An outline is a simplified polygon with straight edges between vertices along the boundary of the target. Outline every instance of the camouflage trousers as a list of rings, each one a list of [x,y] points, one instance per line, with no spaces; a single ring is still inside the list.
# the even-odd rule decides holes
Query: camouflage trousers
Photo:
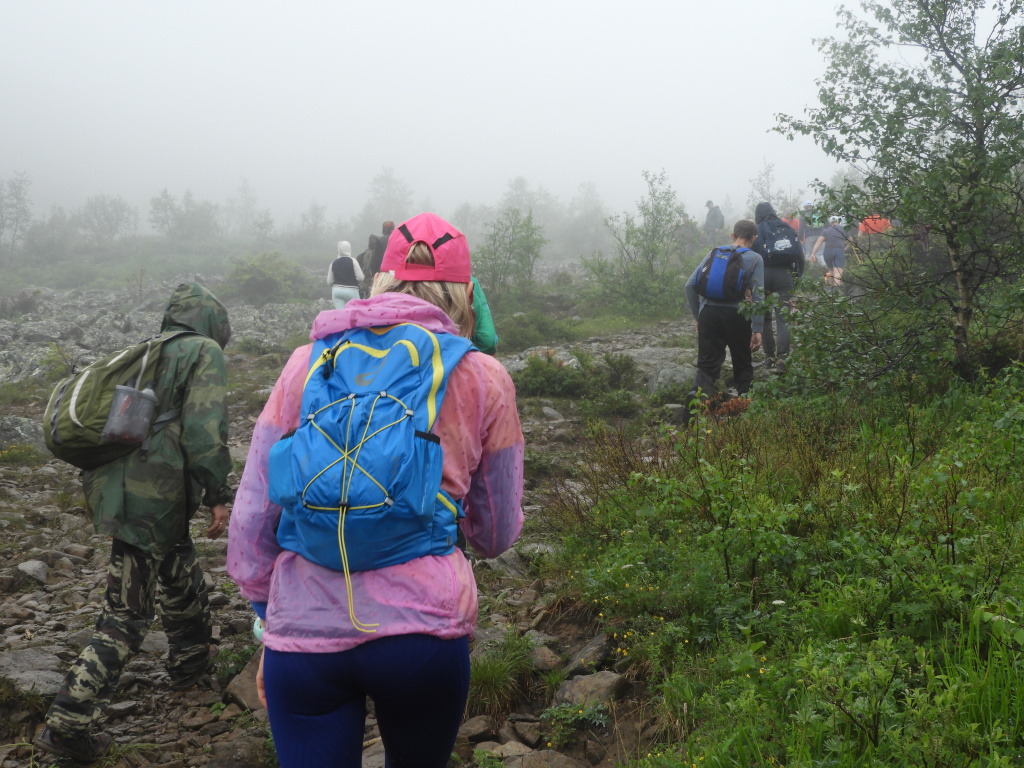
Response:
[[[47,715],[47,726],[61,735],[72,737],[88,734],[110,701],[124,667],[139,649],[154,618],[156,602],[160,603],[162,624],[169,642],[168,672],[172,681],[186,678],[208,665],[211,639],[211,617],[204,577],[197,561],[192,541],[187,536],[165,558],[157,559],[130,545],[114,539],[108,571],[105,604],[92,638],[69,671]]]

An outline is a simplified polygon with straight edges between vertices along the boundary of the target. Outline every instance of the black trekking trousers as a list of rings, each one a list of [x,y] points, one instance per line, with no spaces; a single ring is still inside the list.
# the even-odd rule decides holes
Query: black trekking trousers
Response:
[[[754,378],[750,346],[751,336],[751,321],[741,316],[735,307],[705,305],[699,315],[698,351],[697,368],[693,386],[694,393],[699,388],[708,396],[715,394],[715,387],[728,347],[732,360],[735,387],[740,394],[747,393]]]

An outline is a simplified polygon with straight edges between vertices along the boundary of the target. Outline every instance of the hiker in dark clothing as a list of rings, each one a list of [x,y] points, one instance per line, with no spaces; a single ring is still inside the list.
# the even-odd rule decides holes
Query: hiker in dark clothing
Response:
[[[791,337],[786,315],[792,310],[792,292],[795,286],[795,279],[803,275],[805,263],[803,247],[795,230],[779,218],[769,202],[762,202],[756,206],[755,213],[758,235],[753,247],[764,259],[764,287],[766,295],[777,295],[780,304],[766,315],[763,330],[763,346],[769,364],[782,367],[783,361],[790,351]],[[776,328],[772,327],[773,314]]]
[[[385,220],[382,225],[382,232],[380,236],[370,234],[367,250],[360,254],[358,260],[366,277],[361,284],[361,298],[368,297],[374,275],[379,272],[389,238],[395,227],[394,222],[390,220]]]
[[[708,210],[703,228],[705,239],[708,245],[713,247],[716,243],[720,242],[722,230],[724,230],[725,225],[724,216],[719,206],[714,205],[713,201],[709,200],[705,203]]]

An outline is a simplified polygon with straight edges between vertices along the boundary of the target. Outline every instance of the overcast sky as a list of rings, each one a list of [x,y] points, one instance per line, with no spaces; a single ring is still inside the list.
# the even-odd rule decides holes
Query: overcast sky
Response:
[[[511,178],[519,175],[568,201],[581,181],[595,183],[610,210],[630,209],[643,191],[641,170],[665,170],[691,215],[703,217],[705,200],[730,197],[738,211],[746,201],[750,178],[771,161],[781,186],[799,188],[817,176],[828,179],[836,167],[809,140],[790,142],[770,131],[776,111],[797,114],[817,99],[814,80],[824,72],[813,38],[835,34],[835,5],[828,0],[791,0],[776,10],[762,0],[622,0],[483,2],[477,0],[296,2],[1,0],[5,24],[0,56],[0,179],[22,171],[29,173],[37,215],[54,203],[74,208],[92,193],[120,194],[139,206],[143,223],[149,215],[148,200],[165,187],[177,196],[190,187],[197,198],[225,202],[245,178],[280,225],[290,221],[314,199],[327,207],[328,219],[351,218],[364,203],[371,178],[386,165],[412,187],[417,206],[426,202],[444,215],[463,202],[494,204]]]

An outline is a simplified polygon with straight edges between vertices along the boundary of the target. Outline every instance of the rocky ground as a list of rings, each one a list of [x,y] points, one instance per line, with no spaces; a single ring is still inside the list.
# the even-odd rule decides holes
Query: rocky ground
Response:
[[[47,458],[38,421],[49,386],[37,383],[61,355],[85,362],[156,331],[163,302],[143,299],[126,312],[99,307],[125,306],[126,297],[43,291],[34,312],[0,322],[0,382],[22,381],[29,393],[0,408],[0,768],[63,765],[26,745],[40,728],[40,715],[96,621],[103,592],[109,541],[95,535],[84,509],[76,469]],[[456,754],[467,764],[480,749],[508,767],[613,765],[639,753],[657,735],[658,725],[645,715],[645,694],[625,670],[614,668],[613,644],[585,610],[559,601],[556,588],[537,577],[536,563],[550,548],[537,524],[544,516],[544,484],[527,479],[525,535],[513,550],[492,561],[477,561],[481,609],[473,654],[478,657],[501,643],[509,626],[532,637],[535,686],[507,710],[468,718],[461,730]],[[170,691],[164,671],[167,641],[156,621],[139,655],[130,662],[102,724],[117,744],[106,766],[231,767],[274,765],[266,711],[260,707],[253,688],[258,649],[251,633],[252,611],[225,571],[225,541],[206,540],[203,510],[193,523],[193,534],[211,593],[219,685],[180,693]],[[230,307],[236,342],[229,349],[233,483],[241,474],[254,421],[282,364],[288,343],[297,344],[319,307],[282,305],[262,308]],[[632,355],[651,389],[692,381],[694,353],[693,323],[681,320],[638,331],[630,330],[540,352],[574,365],[569,346],[581,346],[597,355],[611,351]],[[519,403],[528,448],[556,463],[570,461],[582,428],[574,403],[533,398]],[[606,722],[560,734],[539,714],[551,705],[582,705],[587,701],[605,703]],[[372,716],[368,720],[363,766],[383,766],[383,753]],[[525,352],[502,360],[513,371],[525,364]],[[545,692],[539,680],[562,682]]]

